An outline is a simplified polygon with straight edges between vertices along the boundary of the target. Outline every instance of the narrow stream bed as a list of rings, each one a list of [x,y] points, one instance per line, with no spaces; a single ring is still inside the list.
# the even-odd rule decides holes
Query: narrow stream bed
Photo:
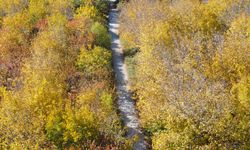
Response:
[[[133,150],[146,150],[147,148],[143,133],[141,131],[139,124],[138,116],[136,111],[135,104],[131,97],[131,94],[128,89],[129,84],[128,80],[129,80],[126,66],[124,62],[123,52],[118,33],[119,29],[118,13],[118,9],[111,9],[109,15],[109,32],[111,36],[111,40],[112,44],[111,47],[112,51],[113,67],[115,73],[118,101],[117,103],[121,114],[121,118],[123,122],[124,125],[127,129],[126,137],[130,139],[137,137],[138,139],[134,144],[133,148],[135,149]]]

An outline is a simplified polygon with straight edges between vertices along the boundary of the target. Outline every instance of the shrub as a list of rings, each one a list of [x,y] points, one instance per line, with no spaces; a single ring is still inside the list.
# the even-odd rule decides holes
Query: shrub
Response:
[[[111,43],[110,35],[109,35],[107,30],[104,26],[97,22],[96,22],[92,25],[91,30],[91,32],[94,34],[96,39],[95,40],[95,44],[98,46],[105,47],[103,48],[110,49]]]
[[[77,67],[84,72],[88,74],[94,74],[98,72],[100,73],[103,69],[104,70],[110,69],[111,65],[110,61],[111,59],[111,53],[107,50],[104,48],[99,47],[95,47],[95,48],[91,50],[87,50],[84,48],[82,48],[79,56],[77,62]]]

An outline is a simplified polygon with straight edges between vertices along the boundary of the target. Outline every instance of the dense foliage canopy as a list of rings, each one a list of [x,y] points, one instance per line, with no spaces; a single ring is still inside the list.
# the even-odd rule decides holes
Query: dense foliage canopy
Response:
[[[113,103],[115,97],[114,90],[113,77],[111,66],[110,39],[106,25],[107,21],[108,4],[104,1],[100,0],[0,0],[0,102],[0,149],[94,149],[105,148],[107,149],[124,147],[123,131]]]
[[[249,149],[250,145],[250,51],[250,0],[208,0],[207,4],[198,0],[131,0],[121,5],[121,36],[126,53],[129,54],[126,60],[130,69],[130,75],[133,80],[133,89],[138,100],[137,104],[140,114],[141,124],[152,140],[152,148],[156,150],[175,149]]]
[[[250,143],[250,0],[120,0],[120,36],[126,57],[125,61],[128,66],[131,85],[139,114],[140,123],[153,150],[186,149],[249,149]],[[111,63],[110,38],[107,28],[108,2],[103,0],[0,0],[0,149],[126,149],[131,149],[131,140],[125,140],[124,135],[124,130],[115,107],[115,101],[116,97]]]

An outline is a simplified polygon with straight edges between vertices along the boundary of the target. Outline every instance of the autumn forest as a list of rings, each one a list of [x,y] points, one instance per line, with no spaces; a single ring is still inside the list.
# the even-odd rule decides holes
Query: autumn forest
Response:
[[[160,150],[249,150],[250,146],[250,0],[122,0],[118,1],[112,0],[0,0],[0,150],[38,150],[42,149],[49,150]]]

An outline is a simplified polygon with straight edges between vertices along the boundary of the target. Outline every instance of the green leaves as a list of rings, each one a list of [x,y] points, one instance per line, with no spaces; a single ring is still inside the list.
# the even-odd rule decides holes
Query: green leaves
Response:
[[[96,22],[92,25],[91,30],[91,31],[95,36],[95,45],[103,47],[107,49],[110,49],[111,44],[110,35],[108,33],[107,28],[98,22]]]

